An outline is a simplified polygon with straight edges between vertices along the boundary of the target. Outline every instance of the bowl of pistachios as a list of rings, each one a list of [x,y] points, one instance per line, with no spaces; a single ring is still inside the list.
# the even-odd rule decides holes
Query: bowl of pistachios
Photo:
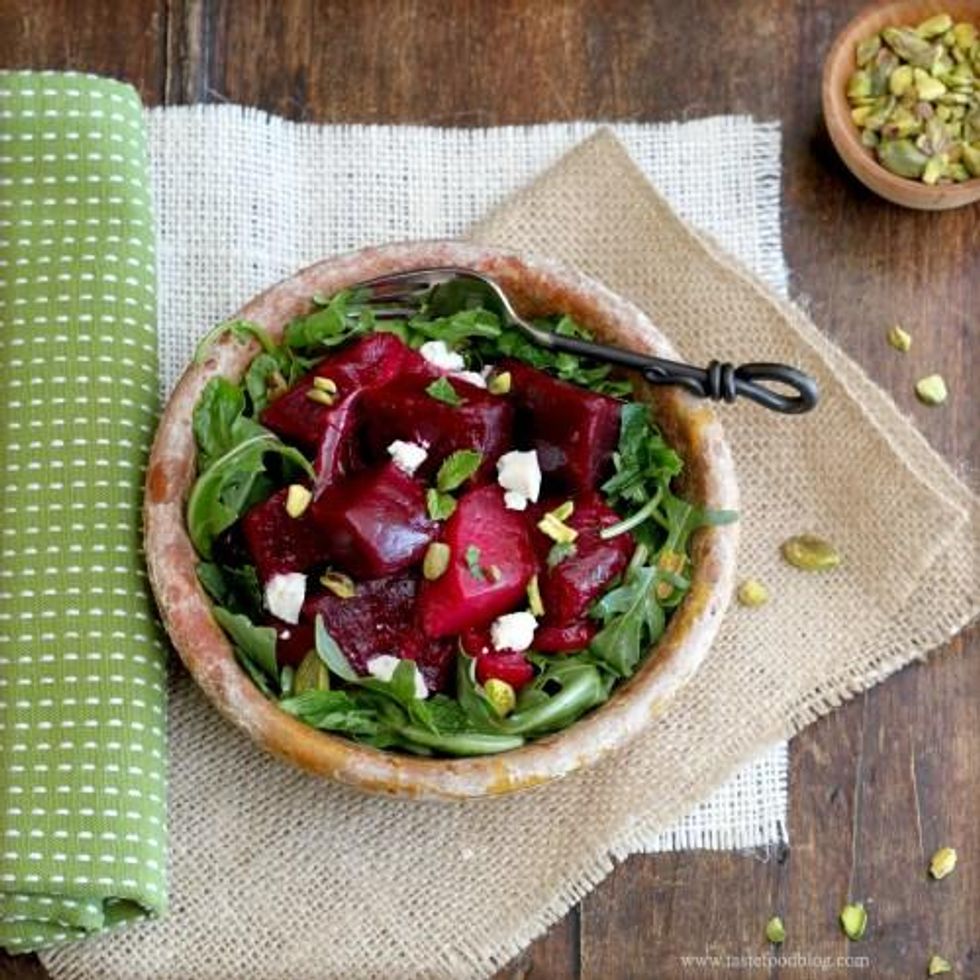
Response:
[[[873,4],[857,15],[838,36],[825,62],[822,95],[824,116],[830,137],[849,170],[868,188],[895,204],[925,210],[951,209],[980,201],[980,0],[900,0]]]

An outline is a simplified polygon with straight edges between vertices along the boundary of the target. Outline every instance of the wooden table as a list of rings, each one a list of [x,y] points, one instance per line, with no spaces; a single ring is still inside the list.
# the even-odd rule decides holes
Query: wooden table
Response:
[[[861,4],[855,0],[739,0],[632,2],[628,0],[421,0],[326,2],[221,2],[217,0],[0,0],[0,66],[70,68],[111,74],[136,84],[148,104],[234,101],[300,120],[481,126],[569,119],[666,120],[738,112],[781,121],[784,135],[783,230],[794,294],[824,328],[890,392],[934,444],[980,485],[980,412],[973,391],[980,373],[980,206],[941,215],[903,211],[873,198],[846,174],[821,127],[819,67],[835,33]],[[819,957],[866,956],[867,965],[833,966],[818,976],[918,977],[932,951],[956,963],[958,977],[980,977],[980,656],[980,633],[975,628],[951,643],[927,665],[911,667],[810,728],[792,744],[790,850],[773,855],[689,853],[632,858],[500,976],[602,979],[731,975],[731,970],[681,965],[682,954],[763,955],[762,929],[776,911],[787,923],[786,952]],[[835,921],[847,895],[866,899],[872,914],[868,937],[850,949]],[[936,370],[947,378],[952,398],[939,410],[918,405],[911,389],[916,376]],[[944,843],[958,848],[961,866],[941,887],[924,879],[929,854]],[[915,335],[914,357],[897,355],[884,343],[884,329],[899,320]],[[0,959],[0,976],[20,980],[46,976],[36,959]],[[811,976],[817,969],[748,967],[737,972],[746,977]]]

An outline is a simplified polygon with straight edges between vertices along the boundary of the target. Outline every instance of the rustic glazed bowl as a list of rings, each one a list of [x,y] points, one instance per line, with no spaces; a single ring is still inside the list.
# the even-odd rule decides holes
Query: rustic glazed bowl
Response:
[[[218,709],[264,748],[306,770],[369,791],[416,798],[470,798],[508,793],[545,783],[593,762],[639,734],[699,668],[716,634],[732,590],[738,525],[701,529],[693,542],[692,590],[673,616],[656,652],[605,704],[566,730],[505,754],[467,759],[428,759],[382,751],[312,728],[287,715],[259,692],[237,663],[194,572],[198,560],[185,527],[185,504],[195,476],[195,444],[191,426],[192,412],[204,384],[217,374],[238,381],[258,348],[226,338],[215,345],[205,362],[188,367],[165,408],[149,461],[145,502],[145,540],[150,579],[170,638],[193,677]],[[323,261],[276,285],[249,303],[235,316],[259,322],[277,339],[291,318],[309,311],[314,292],[329,294],[371,277],[423,266],[466,266],[495,276],[525,314],[568,313],[603,340],[667,356],[677,354],[641,311],[588,278],[547,261],[526,259],[495,250],[456,242],[429,242],[377,247]],[[730,453],[711,408],[679,390],[642,385],[637,395],[651,403],[666,437],[685,459],[684,492],[693,500],[711,508],[737,509],[737,487]]]
[[[923,210],[942,210],[955,208],[980,201],[980,178],[954,184],[932,186],[893,174],[878,163],[873,151],[861,143],[859,130],[852,120],[846,90],[848,78],[856,68],[855,52],[857,43],[889,26],[915,26],[934,14],[949,13],[955,21],[970,21],[980,26],[980,0],[896,0],[885,3],[872,3],[861,11],[837,37],[824,63],[822,86],[823,113],[830,137],[845,164],[862,183],[883,198],[906,207]]]

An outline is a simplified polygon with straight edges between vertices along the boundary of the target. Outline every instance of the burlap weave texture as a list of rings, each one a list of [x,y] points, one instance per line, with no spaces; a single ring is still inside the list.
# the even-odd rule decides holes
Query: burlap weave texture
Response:
[[[56,978],[249,977],[306,980],[337,977],[482,976],[507,960],[609,871],[612,859],[643,848],[753,755],[943,641],[977,614],[980,580],[978,502],[876,387],[801,314],[679,220],[609,135],[601,134],[582,145],[475,229],[478,239],[562,258],[638,302],[690,359],[789,360],[816,374],[825,394],[820,412],[792,421],[744,405],[726,409],[726,425],[739,470],[744,510],[740,567],[770,584],[774,600],[761,610],[733,609],[704,667],[662,718],[627,751],[590,771],[528,795],[455,807],[369,800],[349,790],[322,785],[256,754],[244,739],[218,727],[210,707],[178,676],[172,729],[172,821],[175,869],[171,919],[45,957]],[[785,535],[807,528],[832,536],[846,557],[833,575],[811,577],[782,565],[777,546]]]

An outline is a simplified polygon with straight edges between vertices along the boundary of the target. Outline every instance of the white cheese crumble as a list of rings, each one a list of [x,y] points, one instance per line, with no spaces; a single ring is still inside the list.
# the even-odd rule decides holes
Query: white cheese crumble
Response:
[[[500,616],[491,624],[491,641],[496,650],[507,650],[522,651],[527,649],[531,646],[537,625],[536,618],[529,612],[523,611]]]
[[[265,586],[265,605],[272,615],[290,624],[298,624],[300,613],[305,597],[307,581],[306,574],[294,573],[275,574]]]
[[[504,502],[507,509],[518,511],[522,511],[526,510],[528,503],[528,498],[516,491],[509,490],[504,492]]]
[[[425,360],[437,368],[445,372],[456,372],[465,370],[465,362],[462,356],[456,352],[450,351],[445,342],[441,340],[426,341],[419,349],[419,352]]]
[[[382,681],[389,682],[402,659],[386,654],[374,657],[366,663],[367,670],[370,675]],[[417,667],[413,662],[414,672],[415,698],[421,700],[426,698],[429,692],[424,679]]]
[[[426,448],[418,443],[400,440],[394,440],[387,448],[388,452],[396,466],[411,477],[428,456]]]
[[[525,510],[528,501],[537,502],[540,492],[542,475],[536,450],[529,451],[511,451],[501,456],[497,461],[498,483],[505,491],[505,507],[514,510]]]
[[[479,388],[486,389],[487,385],[486,379],[482,374],[477,372],[464,370],[451,373],[452,378],[462,381]]]

